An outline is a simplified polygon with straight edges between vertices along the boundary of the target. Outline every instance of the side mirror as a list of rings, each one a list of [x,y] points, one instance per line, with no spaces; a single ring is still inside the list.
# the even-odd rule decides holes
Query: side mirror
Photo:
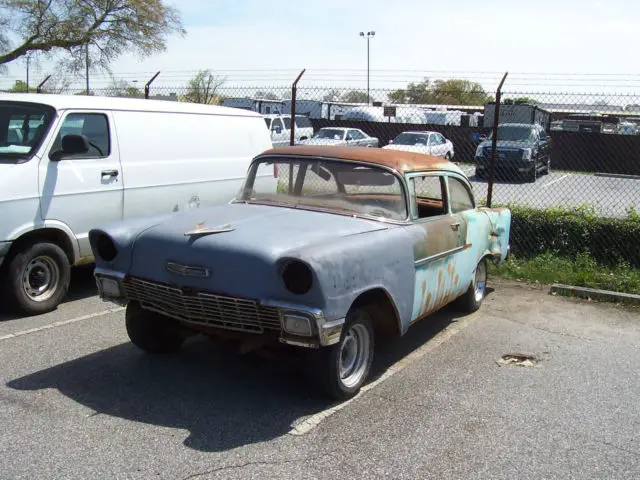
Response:
[[[346,139],[346,141],[350,141],[354,139],[350,136],[347,136]]]
[[[484,134],[482,134],[478,137],[480,141],[484,141],[488,139],[488,136]]]
[[[89,141],[87,137],[83,135],[71,134],[67,134],[62,139],[61,143],[62,149],[51,153],[50,159],[53,161],[60,161],[63,156],[68,155],[81,154],[89,152]]]
[[[392,139],[390,140],[389,140],[388,144],[393,144],[394,142],[394,140]]]

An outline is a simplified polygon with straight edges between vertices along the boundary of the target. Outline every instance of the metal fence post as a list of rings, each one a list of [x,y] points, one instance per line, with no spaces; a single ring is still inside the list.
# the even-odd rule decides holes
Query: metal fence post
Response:
[[[305,73],[306,69],[303,69],[292,84],[291,114],[291,119],[290,126],[291,124],[290,139],[290,146],[294,145],[295,141],[295,125],[296,103],[297,85],[303,74]]]
[[[145,99],[148,99],[150,94],[150,87],[151,83],[155,80],[160,73],[160,71],[159,71],[145,84],[144,91]]]
[[[489,167],[488,189],[487,196],[487,207],[491,208],[492,202],[493,185],[495,178],[495,168],[497,153],[497,133],[499,122],[499,117],[501,98],[501,89],[509,72],[505,72],[505,73],[496,91],[493,125],[491,156]]]
[[[50,79],[51,75],[48,75],[38,86],[36,90],[36,93],[41,93],[42,88],[46,82]]]

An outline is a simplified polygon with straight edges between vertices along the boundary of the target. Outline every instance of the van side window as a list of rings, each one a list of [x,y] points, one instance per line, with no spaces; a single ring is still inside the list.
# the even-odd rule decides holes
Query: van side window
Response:
[[[411,178],[411,190],[413,195],[415,195],[415,200],[417,208],[417,218],[424,218],[444,215],[446,212],[446,206],[444,200],[444,186],[442,176],[424,176],[420,177],[415,177]]]
[[[83,135],[87,137],[89,141],[89,151],[84,154],[79,154],[73,155],[67,158],[101,158],[108,157],[110,153],[110,136],[107,117],[103,114],[91,113],[71,113],[65,118],[54,143],[52,151],[56,151],[61,149],[62,141],[62,137],[68,134],[74,134]]]

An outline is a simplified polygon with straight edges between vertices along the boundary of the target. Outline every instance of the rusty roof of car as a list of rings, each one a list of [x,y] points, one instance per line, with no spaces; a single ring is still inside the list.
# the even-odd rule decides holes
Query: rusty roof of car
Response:
[[[262,155],[277,155],[326,157],[338,159],[372,163],[392,168],[402,173],[406,173],[433,170],[446,170],[462,173],[458,166],[452,162],[442,158],[419,153],[398,150],[377,148],[315,145],[302,145],[298,146],[286,146],[270,149],[262,153]]]

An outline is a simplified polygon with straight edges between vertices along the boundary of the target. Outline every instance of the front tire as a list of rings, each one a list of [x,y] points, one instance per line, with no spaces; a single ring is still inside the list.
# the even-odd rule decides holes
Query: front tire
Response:
[[[70,282],[70,264],[66,254],[58,245],[48,242],[34,240],[23,244],[18,249],[6,266],[4,273],[8,291],[9,306],[18,312],[30,315],[42,314],[54,310],[61,302],[67,294]]]
[[[139,348],[149,353],[156,354],[164,354],[177,352],[180,348],[185,339],[181,331],[177,322],[160,314],[144,309],[136,302],[132,302],[127,305],[125,320],[127,332],[131,342]]]
[[[345,400],[356,395],[369,376],[374,354],[374,333],[372,320],[368,312],[358,308],[354,308],[348,314],[342,332],[340,340],[337,344],[327,347],[321,347],[320,351],[314,353],[311,372],[314,382],[328,397],[338,400]]]
[[[471,284],[466,292],[455,301],[455,307],[459,310],[465,313],[473,313],[479,309],[486,295],[487,271],[487,263],[486,258],[482,258],[476,267]]]

